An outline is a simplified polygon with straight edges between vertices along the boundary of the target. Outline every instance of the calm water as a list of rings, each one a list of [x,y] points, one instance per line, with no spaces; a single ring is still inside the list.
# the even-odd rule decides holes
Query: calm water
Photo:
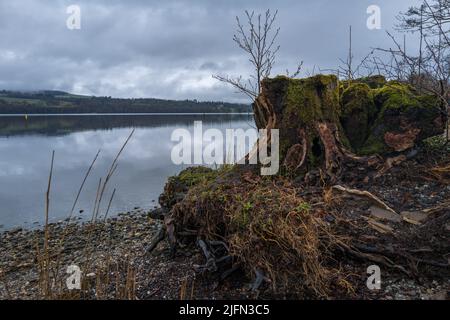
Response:
[[[102,151],[87,181],[75,211],[76,215],[85,219],[90,218],[95,200],[97,186],[100,178],[105,176],[115,156],[133,128],[137,128],[135,133],[121,156],[117,170],[109,185],[104,202],[104,213],[112,190],[117,189],[110,211],[111,215],[131,210],[137,207],[148,209],[155,206],[168,176],[174,175],[187,166],[178,166],[173,164],[170,157],[172,147],[177,143],[170,140],[171,132],[177,128],[186,128],[193,133],[193,121],[202,119],[204,129],[212,127],[219,129],[223,132],[228,128],[238,128],[247,129],[254,126],[252,116],[245,115],[90,115],[78,116],[46,116],[30,117],[26,120],[24,116],[0,117],[0,230],[8,229],[20,226],[30,228],[42,225],[44,218],[45,197],[52,149],[56,151],[50,208],[50,221],[58,221],[67,218],[77,192],[85,173],[98,150]]]

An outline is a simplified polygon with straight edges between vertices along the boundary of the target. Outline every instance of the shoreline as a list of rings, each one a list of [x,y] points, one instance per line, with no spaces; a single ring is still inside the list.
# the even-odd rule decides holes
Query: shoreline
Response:
[[[45,228],[45,221],[34,221],[32,222],[26,221],[19,225],[13,225],[9,226],[4,224],[0,224],[0,235],[3,233],[12,233],[20,231],[29,232],[41,230]],[[49,226],[64,225],[69,222],[70,225],[74,224],[82,226],[89,223],[93,216],[87,215],[81,215],[75,216],[75,215],[70,218],[62,218],[62,217],[50,219],[49,222]],[[133,209],[126,211],[119,211],[113,214],[109,214],[109,217],[105,220],[109,221],[111,219],[117,219],[123,216],[127,215],[145,213],[149,214],[160,207],[153,205],[153,208],[139,207],[134,207]]]
[[[148,247],[164,222],[156,220],[151,217],[152,211],[137,210],[96,222],[72,223],[68,225],[64,245],[60,247],[60,242],[66,223],[49,223],[49,240],[50,276],[53,280],[55,268],[59,270],[57,280],[51,282],[51,292],[47,294],[42,293],[43,278],[37,247],[44,248],[44,229],[0,231],[0,243],[2,247],[0,258],[0,300],[81,299],[86,300],[135,299],[144,300],[213,299],[251,299],[251,293],[241,284],[246,275],[237,275],[239,281],[229,283],[217,290],[217,284],[195,272],[195,265],[202,262],[203,257],[197,249],[192,247],[172,255],[167,241],[162,241],[149,253]],[[71,265],[79,266],[81,273],[81,290],[70,290],[66,287],[67,269]],[[59,260],[56,248],[62,248]]]
[[[59,270],[64,280],[68,265],[78,265],[80,269],[87,268],[83,273],[88,278],[101,272],[101,268],[107,260],[114,261],[120,263],[123,259],[135,261],[139,253],[145,252],[145,244],[149,242],[158,227],[158,222],[148,217],[148,213],[142,210],[138,210],[128,213],[122,213],[102,221],[98,221],[93,223],[76,221],[69,224],[62,222],[48,224],[49,236],[49,253],[55,263],[57,259],[60,266]],[[27,230],[19,227],[19,229],[0,232],[0,241],[3,253],[0,257],[0,299],[34,299],[39,298],[39,286],[42,279],[39,268],[38,246],[42,249],[44,245],[44,229]],[[59,260],[57,252],[61,252]],[[56,295],[64,294],[64,290]],[[62,244],[63,236],[65,240]]]
[[[23,229],[0,232],[0,242],[3,253],[0,257],[0,300],[9,299],[29,300],[40,299],[97,299],[104,300],[113,299],[168,300],[191,299],[231,299],[246,300],[255,298],[249,289],[250,280],[245,274],[238,272],[225,282],[220,285],[207,276],[195,272],[195,267],[205,259],[196,247],[187,247],[172,256],[167,241],[161,241],[154,250],[148,253],[148,247],[164,222],[151,218],[157,216],[158,209],[146,211],[141,208],[93,223],[78,221],[67,225],[67,236],[62,247],[59,271],[61,278],[58,283],[53,284],[51,295],[46,297],[41,294],[42,276],[39,269],[39,259],[37,255],[37,246],[43,247],[44,229],[29,230]],[[423,283],[389,274],[385,276],[381,292],[368,293],[360,292],[359,299],[414,300],[432,299],[445,300],[450,281],[427,281]],[[49,224],[49,250],[53,268],[56,260],[55,255],[66,226],[66,221]],[[65,287],[67,266],[78,265],[82,273],[82,290],[69,290]],[[278,299],[271,296],[261,298]]]
[[[172,115],[176,116],[197,115],[253,115],[253,113],[241,112],[233,112],[217,113],[213,112],[209,113],[189,113],[191,112],[182,113],[178,112],[174,113],[135,113],[129,112],[131,113],[47,113],[32,113],[24,114],[26,113],[12,114],[7,114],[0,113],[0,117],[20,117],[24,116],[31,117],[41,117],[50,116],[48,117],[57,116],[128,116],[126,115],[133,116],[139,115],[146,116],[151,116],[158,115],[165,116]]]

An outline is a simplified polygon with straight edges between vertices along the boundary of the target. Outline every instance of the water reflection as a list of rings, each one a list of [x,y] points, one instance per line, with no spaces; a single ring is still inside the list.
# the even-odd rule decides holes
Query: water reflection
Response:
[[[111,212],[116,213],[130,210],[135,207],[148,208],[152,207],[160,194],[167,177],[175,174],[184,167],[172,164],[170,157],[171,149],[175,143],[170,141],[171,132],[177,128],[186,128],[192,132],[194,120],[202,120],[205,129],[214,127],[224,132],[228,128],[238,128],[247,129],[254,124],[250,115],[187,115],[157,116],[153,115],[141,116],[103,116],[76,116],[30,117],[26,120],[22,117],[0,117],[0,224],[4,228],[19,226],[31,227],[43,222],[44,210],[44,196],[48,175],[51,153],[55,149],[55,163],[50,212],[51,220],[56,221],[66,218],[84,174],[97,151],[101,148],[101,153],[81,195],[76,211],[84,210],[83,217],[88,218],[92,211],[99,177],[104,177],[115,156],[132,129],[136,128],[135,134],[121,156],[116,174],[111,181],[109,195],[113,187],[117,189]]]

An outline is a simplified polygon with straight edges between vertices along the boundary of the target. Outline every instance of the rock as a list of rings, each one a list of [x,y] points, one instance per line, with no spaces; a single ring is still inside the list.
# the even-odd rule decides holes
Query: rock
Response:
[[[398,222],[397,223],[402,221],[402,217],[400,215],[396,214],[391,211],[386,210],[381,208],[377,206],[371,206],[370,209],[371,215],[377,218],[382,220],[386,220],[394,222]]]
[[[20,232],[23,231],[23,228],[19,227],[17,227],[9,231],[10,234],[15,234]]]
[[[436,292],[431,291],[433,290],[429,290],[427,293],[427,294],[422,295],[422,299],[427,300],[439,300],[443,301],[444,300],[448,300],[448,294],[447,290],[443,290]]]
[[[167,212],[161,208],[157,208],[157,209],[150,211],[148,214],[149,217],[156,220],[164,220],[164,218]]]
[[[417,212],[419,211],[414,212],[404,211],[405,212],[401,212],[401,215],[405,221],[406,221],[413,224],[419,224],[423,222],[428,216],[428,215],[422,212]]]

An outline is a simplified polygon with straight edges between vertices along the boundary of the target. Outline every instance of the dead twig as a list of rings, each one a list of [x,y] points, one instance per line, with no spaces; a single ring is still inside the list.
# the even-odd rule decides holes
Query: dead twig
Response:
[[[340,185],[336,185],[331,188],[333,189],[350,194],[358,196],[367,198],[371,201],[382,207],[384,209],[392,212],[396,214],[398,214],[397,212],[390,207],[384,202],[376,196],[371,193],[367,191],[362,191],[360,190],[347,188]]]

